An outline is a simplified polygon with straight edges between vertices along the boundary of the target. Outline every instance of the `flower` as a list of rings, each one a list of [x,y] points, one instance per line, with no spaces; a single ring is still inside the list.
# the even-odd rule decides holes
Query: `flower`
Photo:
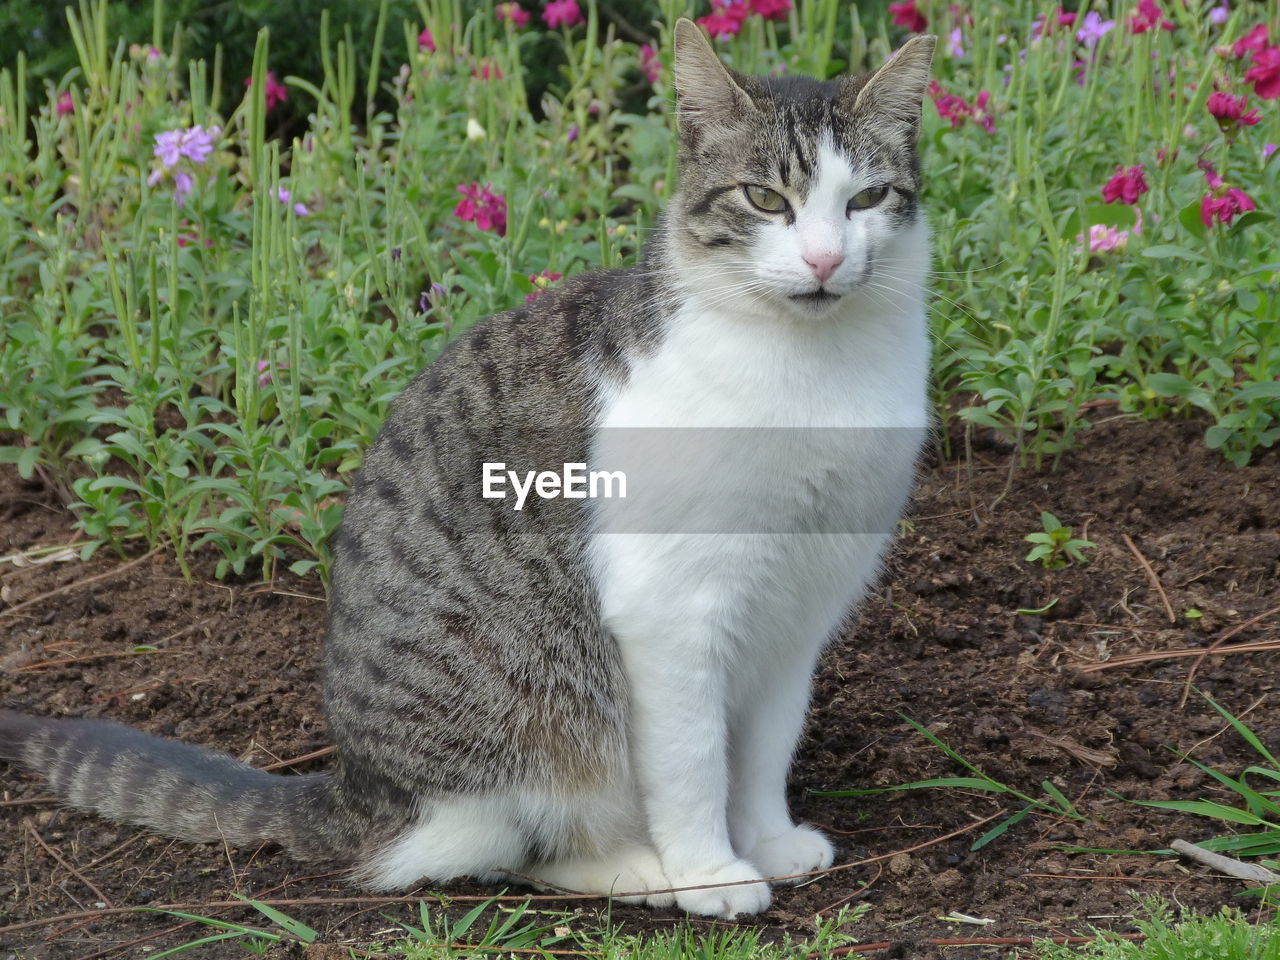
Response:
[[[765,19],[779,21],[785,21],[793,6],[793,0],[748,0],[750,12],[758,15]]]
[[[56,102],[56,112],[58,117],[74,113],[75,106],[72,93],[68,90],[59,95]]]
[[[1143,172],[1143,166],[1139,164],[1128,168],[1116,167],[1117,172],[1103,187],[1101,192],[1106,203],[1111,203],[1119,200],[1128,205],[1136,204],[1141,195],[1149,190]]]
[[[1245,112],[1247,97],[1242,95],[1238,97],[1222,92],[1215,92],[1209,96],[1206,102],[1207,109],[1217,121],[1220,128],[1225,132],[1234,127],[1256,125],[1260,119],[1256,109]]]
[[[987,107],[990,96],[989,92],[984,90],[979,92],[972,106],[960,96],[948,93],[936,80],[930,82],[929,91],[934,101],[940,117],[949,121],[953,129],[959,127],[966,118],[972,119],[980,125],[989,133],[994,133],[995,125],[994,116],[988,112]]]
[[[1257,96],[1263,99],[1280,99],[1280,47],[1270,47],[1254,53],[1252,60],[1255,65],[1244,74],[1245,81],[1254,84],[1254,90]]]
[[[1139,34],[1144,33],[1157,27],[1166,31],[1172,31],[1176,29],[1176,24],[1165,18],[1159,4],[1154,0],[1139,0],[1137,10],[1133,14],[1130,21],[1130,29],[1132,33]]]
[[[989,134],[995,134],[995,123],[994,118],[986,109],[990,94],[985,90],[981,90],[978,94],[971,108],[971,117]]]
[[[487,137],[487,132],[479,122],[473,117],[469,117],[466,126],[466,136],[468,140],[474,142],[483,140]]]
[[[454,214],[462,220],[475,223],[482,230],[491,230],[504,237],[506,230],[507,210],[505,197],[492,192],[490,183],[486,183],[483,188],[477,182],[467,185],[459,185],[457,189],[464,197],[455,207]]]
[[[1268,26],[1264,23],[1259,23],[1248,33],[1235,42],[1232,49],[1236,58],[1241,59],[1251,52],[1260,52],[1268,46]]]
[[[580,134],[579,128],[576,126],[571,127],[566,136],[566,143],[574,143],[578,138]]]
[[[193,186],[193,179],[190,174],[182,170],[177,170],[173,175],[175,187],[175,191],[174,195],[176,204],[180,208],[184,206],[185,200],[191,191]]]
[[[429,28],[424,28],[418,36],[417,41],[419,49],[429,52],[435,52],[437,48]]]
[[[1130,232],[1116,227],[1096,224],[1089,227],[1088,240],[1088,248],[1090,253],[1095,253],[1117,251],[1123,251],[1127,245]],[[1083,246],[1085,241],[1084,234],[1079,234],[1076,238],[1077,242]]]
[[[267,71],[265,79],[265,98],[266,110],[270,112],[277,105],[288,100],[287,88],[278,82],[274,71]],[[244,85],[247,89],[252,87],[252,77],[245,79]]]
[[[529,275],[529,281],[533,284],[535,288],[533,292],[526,294],[525,299],[527,303],[535,300],[554,282],[562,279],[563,274],[546,270],[542,270],[541,274]]]
[[[948,44],[948,49],[950,54],[955,57],[963,57],[965,52],[963,46],[963,33],[961,27],[956,27],[949,33]]]
[[[1246,193],[1236,188],[1229,188],[1219,196],[1212,193],[1204,195],[1201,204],[1201,218],[1204,225],[1209,228],[1215,221],[1230,225],[1235,215],[1257,209],[1255,203]]]
[[[482,60],[473,67],[472,73],[472,77],[485,80],[496,79],[501,80],[504,76],[498,65],[487,60]]]
[[[889,3],[888,11],[892,17],[895,25],[902,27],[911,32],[920,33],[926,29],[928,22],[924,15],[917,9],[914,0],[904,0],[904,2]]]
[[[743,23],[751,11],[744,0],[712,0],[712,13],[697,20],[713,39],[726,40],[740,32]]]
[[[517,3],[513,2],[505,2],[497,5],[495,9],[495,15],[498,22],[509,22],[519,29],[529,24],[530,14]]]
[[[290,191],[283,186],[279,186],[270,194],[282,204],[289,204],[292,198]],[[297,202],[292,205],[296,216],[302,217],[309,216],[310,211],[302,202]]]
[[[1274,143],[1268,143],[1263,146],[1261,154],[1264,163],[1277,151],[1278,145]]]
[[[1100,39],[1116,25],[1114,20],[1103,21],[1100,15],[1095,11],[1090,11],[1085,16],[1076,34],[1077,40],[1091,50],[1095,47]]]
[[[1031,35],[1033,39],[1038,39],[1045,34],[1052,34],[1057,27],[1069,27],[1075,24],[1077,14],[1073,12],[1068,12],[1058,6],[1051,17],[1038,16],[1032,24]]]
[[[179,222],[179,226],[184,229],[176,238],[176,243],[179,248],[184,248],[189,245],[197,243],[200,239],[198,226],[191,224],[184,218]],[[207,248],[213,248],[213,243],[212,239],[206,237],[203,241],[203,245]]]
[[[581,12],[577,0],[549,0],[542,14],[542,18],[548,27],[555,28],[561,26],[568,28],[576,25],[582,21]]]
[[[642,71],[651,84],[656,84],[661,76],[661,61],[655,49],[647,44],[640,47],[640,66]]]
[[[203,164],[213,148],[213,139],[221,132],[219,127],[212,127],[207,130],[198,124],[189,128],[162,132],[155,136],[154,156],[160,159],[165,169],[174,167],[183,155],[196,164]]]
[[[1228,4],[1224,2],[1210,9],[1208,12],[1207,18],[1212,25],[1220,26],[1226,23],[1230,16],[1230,10]]]
[[[259,388],[264,388],[268,383],[272,382],[272,364],[267,360],[260,360],[256,364],[258,373],[257,381]],[[275,370],[283,370],[288,369],[288,364],[282,361],[275,363]]]

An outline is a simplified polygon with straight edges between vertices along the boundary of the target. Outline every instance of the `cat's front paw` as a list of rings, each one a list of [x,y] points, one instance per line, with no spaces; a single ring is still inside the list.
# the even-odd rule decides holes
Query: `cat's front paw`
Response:
[[[764,877],[784,877],[824,869],[830,866],[834,859],[833,846],[823,834],[809,825],[797,825],[781,835],[757,843],[746,857]],[[781,882],[794,883],[799,880]]]
[[[731,919],[739,915],[760,913],[768,908],[771,898],[768,884],[757,882],[676,892],[676,904],[690,914]],[[761,879],[760,875],[751,864],[743,860],[735,860],[721,867],[709,870],[691,870],[668,873],[675,887],[700,886]]]

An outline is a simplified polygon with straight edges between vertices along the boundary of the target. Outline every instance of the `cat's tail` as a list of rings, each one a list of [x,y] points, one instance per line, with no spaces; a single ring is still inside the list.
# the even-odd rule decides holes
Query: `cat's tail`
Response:
[[[302,860],[349,859],[349,839],[335,828],[333,778],[327,774],[278,776],[254,769],[222,753],[154,736],[114,722],[91,719],[51,719],[0,709],[0,756],[48,779],[54,791],[74,807],[97,812],[118,821],[142,825],[170,837],[197,842],[223,841],[235,846],[274,840]]]

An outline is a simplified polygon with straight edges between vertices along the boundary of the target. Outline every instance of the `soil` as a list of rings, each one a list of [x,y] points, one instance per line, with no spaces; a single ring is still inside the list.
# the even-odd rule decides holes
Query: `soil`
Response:
[[[1200,442],[1204,424],[1110,418],[1095,426],[1055,472],[1017,471],[1004,497],[1010,453],[988,438],[962,460],[940,460],[927,468],[883,582],[822,665],[811,720],[793,774],[793,810],[837,840],[838,863],[883,858],[777,892],[770,912],[745,921],[773,937],[810,934],[815,913],[832,914],[843,900],[870,905],[853,932],[863,943],[891,942],[869,956],[924,958],[942,955],[930,939],[1048,936],[1130,927],[1135,892],[1206,912],[1240,900],[1241,884],[1156,852],[1178,837],[1197,842],[1227,829],[1221,824],[1128,801],[1231,797],[1174,750],[1235,776],[1255,757],[1205,700],[1184,686],[1193,665],[1195,685],[1245,720],[1271,750],[1280,752],[1280,652],[1224,652],[1123,663],[1127,655],[1280,640],[1280,453],[1266,453],[1245,469],[1233,469]],[[213,580],[214,557],[196,556],[192,583],[162,554],[124,560],[101,553],[91,560],[0,566],[0,698],[49,714],[109,717],[159,734],[217,747],[259,766],[308,755],[327,744],[318,691],[319,651],[327,613],[315,578]],[[281,907],[321,933],[307,957],[349,956],[338,944],[367,945],[399,920],[414,922],[416,902],[343,900],[363,895],[323,868],[298,866],[278,851],[170,842],[50,803],[43,782],[5,767],[0,812],[0,959],[139,957],[213,932],[158,913],[94,913],[108,907],[182,903],[193,913],[255,923],[253,911],[205,906],[240,894],[266,899],[330,899]],[[1017,798],[952,788],[833,798],[816,792],[885,786],[967,772],[906,724],[911,716],[996,780],[1039,798],[1048,779],[1071,799],[1082,820],[1036,814],[974,853],[970,848],[1000,809],[1020,810]],[[41,485],[22,481],[7,467],[0,471],[0,555],[72,540],[69,517]],[[1050,571],[1023,560],[1044,509],[1096,544],[1085,564]],[[637,931],[672,927],[679,914],[613,905],[611,918]],[[600,901],[539,902],[581,913],[569,925],[588,930],[603,915]],[[492,895],[493,888],[457,883],[437,891],[456,898]],[[242,957],[244,950],[224,941],[183,956]],[[965,957],[1008,957],[1011,946],[969,947]],[[322,757],[291,764],[292,772],[322,768]],[[955,912],[983,923],[944,919]]]

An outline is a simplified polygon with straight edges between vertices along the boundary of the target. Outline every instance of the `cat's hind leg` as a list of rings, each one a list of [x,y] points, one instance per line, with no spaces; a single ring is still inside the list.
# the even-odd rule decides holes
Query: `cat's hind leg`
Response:
[[[619,899],[624,903],[645,904],[654,907],[666,907],[675,904],[675,895],[664,891],[672,886],[663,870],[656,851],[647,845],[633,844],[617,848],[602,856],[582,856],[533,865],[527,868],[527,875],[549,887],[578,892],[602,894]],[[640,895],[615,897],[625,893]]]
[[[416,821],[353,870],[354,880],[370,889],[385,890],[403,889],[425,880],[438,882],[464,876],[488,879],[502,869],[525,863],[528,857],[530,835],[521,825],[508,797],[461,797],[430,801]]]

